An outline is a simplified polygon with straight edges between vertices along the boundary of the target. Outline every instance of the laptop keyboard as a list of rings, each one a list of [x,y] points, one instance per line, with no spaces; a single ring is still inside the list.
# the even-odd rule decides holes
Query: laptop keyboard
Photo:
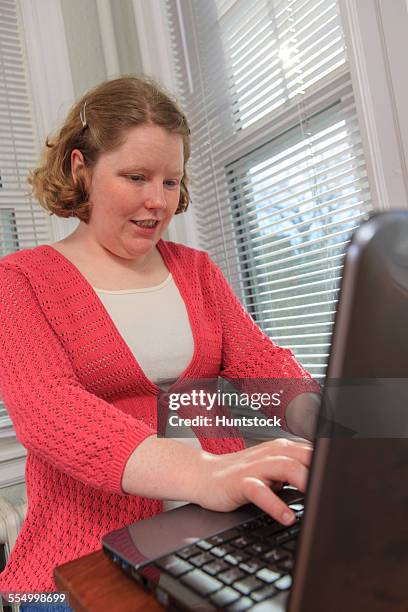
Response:
[[[207,599],[214,607],[236,612],[249,609],[257,603],[273,597],[290,588],[292,583],[291,575],[294,564],[294,556],[303,513],[303,503],[290,504],[296,515],[296,523],[289,527],[282,526],[266,514],[255,519],[190,546],[155,561],[161,572],[165,572],[176,578],[201,596]]]

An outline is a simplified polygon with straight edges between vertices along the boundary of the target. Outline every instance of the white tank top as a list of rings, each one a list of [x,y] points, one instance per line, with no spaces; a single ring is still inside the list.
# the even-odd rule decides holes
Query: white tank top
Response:
[[[94,288],[121,335],[129,347],[147,378],[161,388],[167,390],[180,376],[192,360],[194,349],[194,343],[186,306],[170,273],[166,280],[156,286],[145,288],[113,291]],[[190,428],[184,428],[185,437],[175,440],[201,448],[198,440]],[[163,510],[168,510],[187,502],[175,502],[165,501]]]
[[[166,389],[179,378],[191,361],[194,349],[194,344],[186,308],[171,274],[159,285],[147,288],[113,291],[94,288],[122,336],[128,345],[148,379],[160,387]]]

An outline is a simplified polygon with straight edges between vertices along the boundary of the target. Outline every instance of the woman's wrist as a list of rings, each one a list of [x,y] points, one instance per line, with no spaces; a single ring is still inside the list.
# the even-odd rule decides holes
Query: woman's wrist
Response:
[[[310,440],[314,439],[319,411],[321,398],[318,394],[310,393],[303,393],[294,398],[289,404],[286,409],[285,415],[285,419],[290,432],[297,436]]]
[[[172,439],[159,438],[152,436],[143,441],[132,453],[124,469],[122,480],[122,487],[125,493],[158,499],[199,503],[200,495],[202,491],[207,489],[209,480],[209,464],[210,454],[202,450]]]
[[[205,451],[200,452],[197,461],[193,469],[193,473],[191,479],[191,501],[205,508],[207,507],[216,487],[216,477],[217,467],[220,457],[225,457],[225,455],[217,455],[209,453]]]

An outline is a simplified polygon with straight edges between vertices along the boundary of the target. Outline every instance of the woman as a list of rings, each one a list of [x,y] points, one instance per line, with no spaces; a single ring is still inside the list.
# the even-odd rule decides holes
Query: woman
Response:
[[[162,500],[184,500],[225,512],[252,501],[285,525],[294,521],[294,514],[270,488],[286,481],[304,491],[311,451],[309,445],[283,441],[268,442],[246,450],[241,438],[206,439],[199,433],[199,445],[157,437],[157,400],[161,390],[190,379],[229,378],[309,378],[290,351],[277,347],[261,332],[241,306],[222,275],[206,253],[161,240],[173,216],[186,210],[189,201],[186,166],[189,156],[189,127],[177,105],[150,81],[130,76],[104,83],[84,96],[72,109],[58,135],[48,145],[42,166],[30,176],[34,193],[49,212],[63,217],[76,216],[81,223],[65,240],[6,256],[0,263],[0,337],[1,341],[0,388],[18,436],[28,450],[26,476],[29,510],[8,563],[0,578],[0,591],[56,591],[53,576],[54,567],[100,548],[102,534],[162,511]],[[313,400],[300,415],[298,394],[285,409],[288,426],[298,434],[308,433],[314,408]]]

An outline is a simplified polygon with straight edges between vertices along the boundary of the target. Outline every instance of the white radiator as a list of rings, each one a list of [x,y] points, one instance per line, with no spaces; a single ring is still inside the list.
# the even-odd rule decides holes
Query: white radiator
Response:
[[[5,549],[5,555],[7,560],[13,548],[23,521],[27,511],[27,503],[24,499],[21,503],[14,505],[0,495],[0,545],[4,545]],[[12,605],[11,608],[13,612],[17,612],[20,606]],[[0,600],[0,612],[3,612],[3,608]]]

